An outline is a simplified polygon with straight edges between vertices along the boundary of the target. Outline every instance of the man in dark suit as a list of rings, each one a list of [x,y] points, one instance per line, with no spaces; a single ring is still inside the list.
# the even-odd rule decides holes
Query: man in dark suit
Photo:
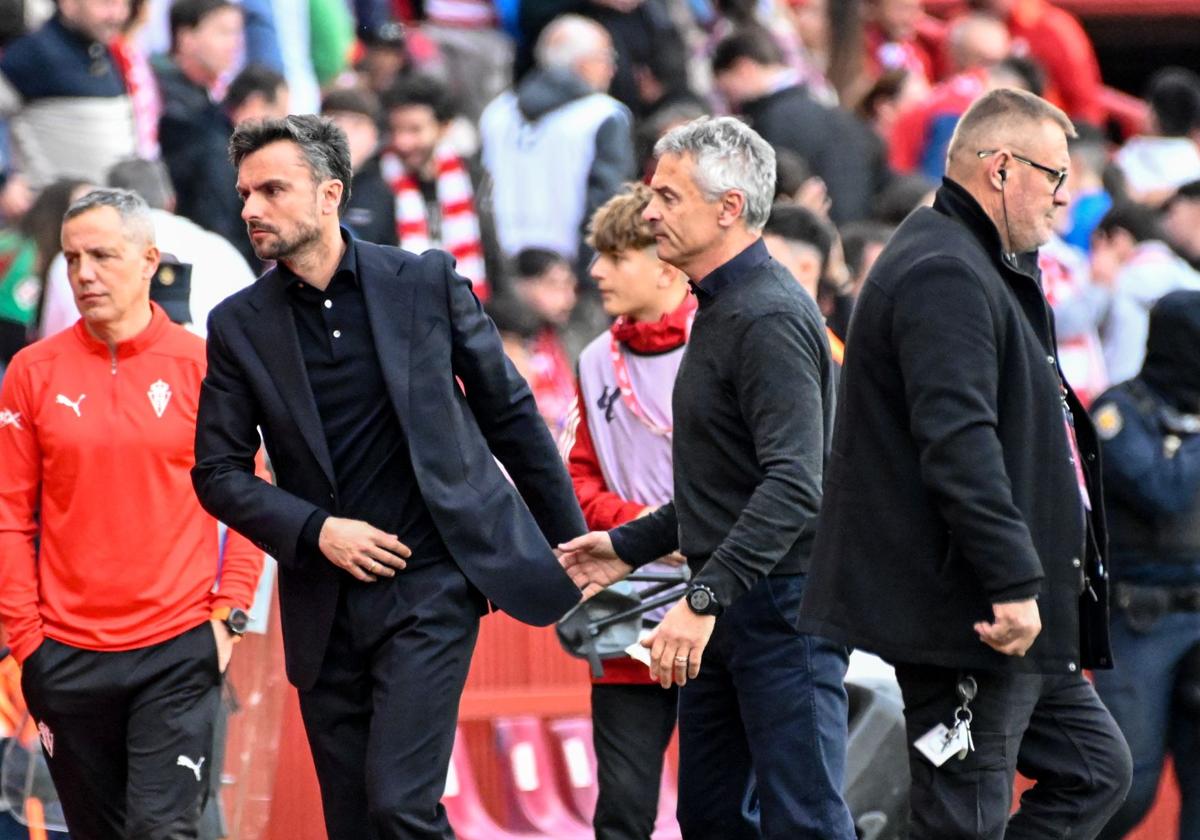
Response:
[[[870,273],[855,310],[842,374],[839,413],[800,626],[879,654],[897,667],[910,743],[969,714],[973,743],[937,739],[929,751],[911,748],[913,839],[1094,837],[1129,788],[1131,765],[1127,744],[1082,671],[1110,667],[1105,534],[1096,432],[1059,368],[1052,316],[1039,284],[1037,250],[1052,234],[1054,213],[1069,200],[1066,181],[1071,123],[1060,110],[1027,92],[1001,88],[982,96],[964,115],[949,146],[947,175],[933,207],[916,211],[898,229]],[[1010,820],[1014,771],[1037,781]],[[972,677],[978,693],[962,712],[958,688]]]
[[[415,254],[353,240],[338,223],[351,175],[346,136],[329,121],[308,115],[240,126],[229,143],[249,235],[258,256],[277,266],[214,310],[209,320],[209,368],[200,397],[194,482],[203,505],[279,559],[281,608],[288,678],[296,685],[321,787],[328,836],[337,840],[452,837],[441,803],[461,693],[479,623],[488,601],[522,621],[543,625],[555,621],[580,595],[557,564],[551,545],[585,530],[570,482],[526,384],[505,359],[497,332],[445,252]],[[260,481],[251,471],[261,429],[279,486]],[[516,487],[507,482],[495,459],[502,461]]]

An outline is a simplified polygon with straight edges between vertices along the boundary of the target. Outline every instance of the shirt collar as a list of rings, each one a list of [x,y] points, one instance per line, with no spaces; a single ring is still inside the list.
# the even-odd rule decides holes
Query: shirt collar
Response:
[[[352,235],[346,227],[342,226],[340,230],[341,236],[345,249],[341,259],[331,278],[330,285],[340,281],[345,281],[354,287],[360,286],[357,268],[357,261],[355,243]],[[277,263],[278,274],[286,289],[293,293],[300,292],[307,288],[314,288],[309,286],[285,264]]]
[[[715,297],[727,286],[741,276],[768,260],[770,256],[763,240],[760,236],[750,246],[698,281],[689,281],[693,290],[702,302]]]
[[[147,327],[133,337],[117,343],[111,351],[106,343],[92,334],[87,328],[83,318],[78,319],[73,328],[76,336],[91,353],[107,357],[126,358],[140,354],[159,340],[172,322],[161,307],[156,303],[150,300],[151,319]]]

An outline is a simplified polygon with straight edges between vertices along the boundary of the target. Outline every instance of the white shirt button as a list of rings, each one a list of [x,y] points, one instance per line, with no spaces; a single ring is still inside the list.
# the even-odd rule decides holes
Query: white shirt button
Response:
[[[333,338],[340,338],[341,336],[341,331],[339,330],[334,330],[332,334]]]
[[[327,310],[328,309],[332,308],[332,301],[328,299],[327,299],[325,300],[324,301],[324,306]]]

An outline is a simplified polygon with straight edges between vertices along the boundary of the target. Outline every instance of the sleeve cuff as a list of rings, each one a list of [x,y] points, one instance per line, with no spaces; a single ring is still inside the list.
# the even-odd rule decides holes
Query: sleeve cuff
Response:
[[[318,509],[311,514],[302,528],[297,543],[297,556],[304,557],[313,554],[320,555],[319,538],[322,527],[330,515],[322,510]]]
[[[667,503],[649,515],[635,519],[609,532],[614,549],[621,560],[636,568],[672,552],[678,548],[678,528],[673,503]]]
[[[628,524],[614,529],[609,532],[613,548],[620,559],[635,569],[651,561],[645,555],[643,541],[639,540],[635,534],[631,533]]]
[[[693,579],[694,583],[702,584],[711,589],[722,609],[727,609],[735,600],[748,591],[748,587],[729,569],[720,562],[710,559]]]
[[[993,604],[1008,603],[1022,601],[1037,597],[1041,584],[1041,578],[1007,587],[989,594],[989,601]]]

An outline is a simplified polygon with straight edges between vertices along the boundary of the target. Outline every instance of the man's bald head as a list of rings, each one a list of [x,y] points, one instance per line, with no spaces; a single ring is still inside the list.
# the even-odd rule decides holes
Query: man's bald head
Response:
[[[1007,27],[1001,20],[993,15],[984,13],[971,13],[961,17],[952,24],[948,36],[948,48],[956,69],[960,71],[978,67],[992,67],[1004,59],[1010,53],[1011,41]]]
[[[566,14],[555,19],[542,31],[535,48],[535,58],[539,67],[549,70],[567,71],[581,78],[592,88],[599,91],[607,90],[615,68],[612,39],[605,28],[590,19],[574,14]]]
[[[979,151],[1020,144],[1030,131],[1039,129],[1046,124],[1057,126],[1067,138],[1074,138],[1076,133],[1072,122],[1062,110],[1034,94],[1013,88],[998,88],[984,94],[972,104],[960,119],[950,142],[947,157],[947,173],[960,182],[980,167]]]

